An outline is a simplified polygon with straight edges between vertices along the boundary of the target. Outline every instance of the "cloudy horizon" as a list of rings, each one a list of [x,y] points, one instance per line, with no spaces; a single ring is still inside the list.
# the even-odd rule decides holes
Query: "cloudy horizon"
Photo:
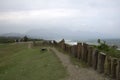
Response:
[[[54,29],[60,28],[64,30],[69,29],[67,30],[80,31],[85,31],[103,34],[104,35],[108,35],[112,37],[114,36],[120,38],[119,36],[120,34],[120,11],[120,1],[118,0],[75,0],[43,0],[18,0],[20,1],[12,0],[1,0],[0,3],[0,34],[7,33],[11,32],[24,33],[28,32],[32,30],[43,29],[43,28],[48,30],[52,28],[54,30],[52,31],[56,31]]]

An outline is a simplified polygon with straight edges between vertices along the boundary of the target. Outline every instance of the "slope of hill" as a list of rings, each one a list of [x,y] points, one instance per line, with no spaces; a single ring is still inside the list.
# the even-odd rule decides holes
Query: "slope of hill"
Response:
[[[94,39],[103,38],[103,35],[99,33],[92,32],[86,31],[78,31],[80,30],[75,31],[66,29],[38,29],[34,30],[31,30],[26,33],[28,35],[32,37],[40,38],[47,39],[62,39],[63,38],[73,40],[78,40],[82,39],[83,40],[90,39]]]
[[[24,35],[25,34],[15,33],[4,33],[6,34],[1,34],[0,36],[5,37],[23,37]]]

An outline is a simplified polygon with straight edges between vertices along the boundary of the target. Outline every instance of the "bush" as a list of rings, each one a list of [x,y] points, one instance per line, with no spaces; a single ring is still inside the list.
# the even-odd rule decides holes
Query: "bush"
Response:
[[[109,46],[107,44],[101,43],[98,47],[99,50],[109,51]]]
[[[109,55],[113,57],[120,58],[120,51],[118,49],[117,51],[117,46],[115,46],[115,45],[111,47],[106,44],[104,40],[102,43],[99,39],[98,41],[99,45],[94,47],[101,51],[107,53],[105,54]]]
[[[13,43],[15,39],[7,37],[0,37],[0,43]]]

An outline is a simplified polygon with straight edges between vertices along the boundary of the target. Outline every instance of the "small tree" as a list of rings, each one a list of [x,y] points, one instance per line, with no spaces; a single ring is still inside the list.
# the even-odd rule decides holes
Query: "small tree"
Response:
[[[99,39],[98,38],[98,43],[101,45],[98,45],[98,49],[106,51],[110,50],[109,49],[109,47],[106,43],[106,41],[102,41]]]
[[[26,36],[24,36],[23,40],[24,38],[24,42],[27,42],[28,41],[28,37]]]
[[[99,38],[97,42],[100,44],[101,42],[101,40]]]

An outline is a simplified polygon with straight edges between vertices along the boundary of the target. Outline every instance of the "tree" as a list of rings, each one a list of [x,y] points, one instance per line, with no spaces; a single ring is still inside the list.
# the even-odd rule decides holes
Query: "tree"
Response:
[[[100,44],[101,42],[101,40],[99,38],[97,42]]]
[[[28,41],[28,37],[26,36],[24,36],[23,40],[24,38],[24,42],[27,42]]]

